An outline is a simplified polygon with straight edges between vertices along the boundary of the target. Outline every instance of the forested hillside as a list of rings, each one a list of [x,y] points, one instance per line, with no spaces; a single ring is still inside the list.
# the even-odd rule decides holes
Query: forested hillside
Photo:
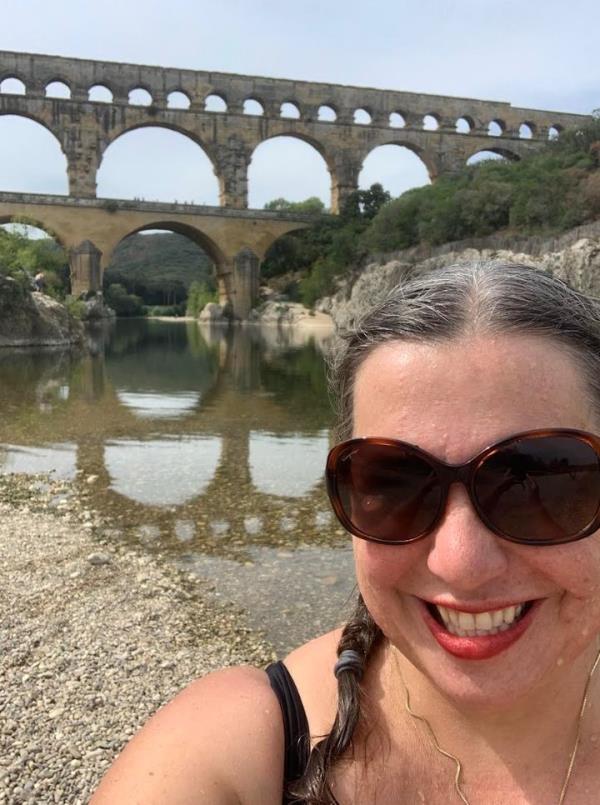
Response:
[[[191,282],[198,282],[212,289],[215,285],[213,264],[205,253],[194,243],[186,237],[173,233],[159,233],[155,234],[136,234],[124,240],[115,251],[110,265],[104,275],[104,289],[116,283],[124,287],[128,293],[138,295],[146,305],[174,305],[186,300]]]

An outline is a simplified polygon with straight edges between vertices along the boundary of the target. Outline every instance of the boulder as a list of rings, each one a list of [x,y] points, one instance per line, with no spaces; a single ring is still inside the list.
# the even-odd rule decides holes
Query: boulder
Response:
[[[111,308],[107,306],[101,294],[96,294],[96,295],[87,299],[83,300],[85,305],[85,311],[82,316],[83,321],[99,321],[105,319],[112,319],[116,317],[115,311]]]
[[[274,325],[280,327],[308,327],[319,326],[333,327],[332,318],[325,312],[321,311],[315,312],[298,303],[279,300],[274,300],[266,302],[251,312],[249,320],[264,325]]]
[[[71,315],[65,306],[43,293],[28,291],[12,278],[0,275],[0,347],[45,346],[63,346],[82,342],[84,333],[82,323]]]
[[[198,317],[199,321],[210,323],[223,323],[227,321],[227,319],[224,314],[224,309],[217,303],[210,302],[205,305]]]

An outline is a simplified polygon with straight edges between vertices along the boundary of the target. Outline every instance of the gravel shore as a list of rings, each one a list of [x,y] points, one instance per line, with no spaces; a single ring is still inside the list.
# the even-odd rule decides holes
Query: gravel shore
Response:
[[[272,646],[245,625],[243,613],[221,607],[204,594],[201,581],[162,562],[160,556],[147,556],[117,541],[111,531],[86,505],[78,487],[63,482],[23,476],[0,476],[0,803],[65,803],[79,805],[86,803],[108,765],[143,721],[194,678],[223,666],[247,663],[262,666],[273,657]]]

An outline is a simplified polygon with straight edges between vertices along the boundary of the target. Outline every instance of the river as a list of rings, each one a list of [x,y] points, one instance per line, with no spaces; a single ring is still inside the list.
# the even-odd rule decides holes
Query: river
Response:
[[[110,539],[122,540],[207,580],[214,596],[227,605],[244,609],[249,625],[262,630],[279,653],[341,622],[354,584],[349,540],[331,514],[323,483],[324,460],[331,442],[332,413],[327,394],[323,353],[328,339],[317,330],[313,335],[272,328],[202,329],[195,321],[121,320],[90,336],[89,352],[34,350],[0,350],[0,472],[49,473],[85,486],[91,505],[110,526]]]

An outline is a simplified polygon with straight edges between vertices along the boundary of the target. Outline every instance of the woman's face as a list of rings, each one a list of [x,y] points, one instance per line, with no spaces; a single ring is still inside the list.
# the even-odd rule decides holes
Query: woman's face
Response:
[[[495,536],[479,521],[463,486],[455,484],[451,486],[445,515],[435,531],[417,542],[398,546],[377,544],[354,538],[358,583],[369,611],[388,638],[445,694],[466,704],[502,707],[535,689],[539,684],[572,667],[573,660],[591,647],[600,628],[600,533],[568,545],[540,547],[515,544]],[[560,427],[595,431],[599,430],[581,373],[571,357],[549,340],[533,336],[503,335],[466,338],[442,345],[391,343],[376,348],[366,359],[357,373],[354,394],[354,435],[390,437],[413,443],[448,463],[463,463],[490,444],[523,430]],[[472,653],[466,643],[458,653],[435,636],[435,603],[452,610],[459,618],[461,612],[489,612],[531,602],[526,627],[519,637],[490,656],[478,656],[475,636]]]

